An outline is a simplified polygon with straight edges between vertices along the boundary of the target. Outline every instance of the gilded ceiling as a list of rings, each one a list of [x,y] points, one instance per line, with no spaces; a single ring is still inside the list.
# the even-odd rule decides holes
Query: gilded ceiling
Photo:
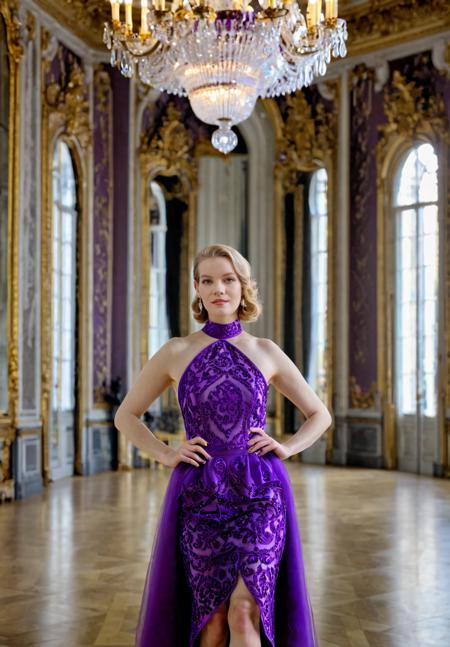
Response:
[[[340,15],[348,20],[349,34],[348,50],[350,55],[366,52],[388,45],[440,32],[450,28],[450,13],[448,9],[448,0],[340,0]],[[103,50],[102,34],[104,22],[110,18],[110,0],[37,0],[38,4],[48,13],[94,49]],[[133,0],[137,8],[140,4],[139,0]]]

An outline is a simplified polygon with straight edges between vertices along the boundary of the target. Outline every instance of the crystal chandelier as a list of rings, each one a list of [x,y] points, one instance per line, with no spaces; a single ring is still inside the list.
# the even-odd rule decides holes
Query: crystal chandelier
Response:
[[[125,77],[138,76],[141,81],[163,91],[188,98],[195,115],[204,122],[218,126],[212,137],[214,147],[226,154],[237,145],[237,136],[231,127],[250,117],[258,97],[272,97],[292,92],[310,84],[317,77],[324,74],[331,57],[346,56],[346,22],[338,17],[338,0],[310,0],[302,13],[300,0],[259,0],[250,5],[247,0],[208,0],[174,0],[169,3],[164,0],[154,0],[149,8],[148,0],[141,0],[139,32],[133,25],[132,0],[111,0],[112,24],[105,23],[104,41],[111,53],[111,64],[118,67]],[[125,12],[120,10],[123,3]]]

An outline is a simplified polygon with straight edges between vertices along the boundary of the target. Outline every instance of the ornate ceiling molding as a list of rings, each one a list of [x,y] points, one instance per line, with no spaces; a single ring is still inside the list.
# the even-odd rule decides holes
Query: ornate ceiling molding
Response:
[[[85,42],[88,46],[96,50],[106,51],[102,39],[104,22],[110,20],[111,14],[110,3],[104,0],[36,0],[36,4],[52,17],[59,23]]]
[[[348,47],[350,57],[368,53],[377,49],[412,40],[444,31],[450,28],[450,13],[448,9],[448,0],[372,0],[360,2],[342,2],[342,15],[348,22],[349,36]],[[92,49],[104,52],[102,37],[104,22],[110,19],[110,3],[105,0],[35,0],[38,6],[87,44]]]
[[[450,28],[450,14],[448,0],[373,0],[348,11],[343,11],[343,17],[347,19],[349,35],[348,46],[349,56],[356,56],[374,51],[380,48],[394,45],[444,31]]]

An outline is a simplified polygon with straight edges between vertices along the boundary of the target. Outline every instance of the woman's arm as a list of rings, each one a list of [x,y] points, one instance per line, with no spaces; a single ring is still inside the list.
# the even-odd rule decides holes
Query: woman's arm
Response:
[[[264,343],[272,361],[272,373],[270,381],[276,389],[284,395],[304,414],[307,419],[292,437],[287,441],[281,444],[281,448],[290,456],[303,451],[315,443],[318,438],[329,428],[332,422],[332,418],[328,410],[317,395],[308,384],[294,363],[281,349],[278,345],[271,340],[265,338]],[[264,450],[262,440],[257,437],[250,443],[261,446],[260,454],[266,453]]]
[[[145,364],[135,383],[127,394],[116,413],[114,420],[115,425],[126,437],[133,444],[144,452],[165,465],[173,467],[181,461],[197,466],[201,462],[205,462],[201,457],[210,458],[209,454],[199,445],[208,443],[202,439],[198,438],[186,442],[176,449],[170,448],[157,438],[140,419],[142,415],[156,398],[160,396],[170,385],[172,381],[170,370],[177,353],[178,338],[172,338],[165,344]]]
[[[159,349],[159,351],[148,360],[142,369],[136,381],[122,402],[115,415],[114,422],[116,426],[126,437],[131,443],[160,462],[164,463],[170,451],[169,447],[155,437],[145,424],[139,419],[148,408],[171,384],[171,377],[168,372],[173,352],[173,348],[175,339],[171,339]]]

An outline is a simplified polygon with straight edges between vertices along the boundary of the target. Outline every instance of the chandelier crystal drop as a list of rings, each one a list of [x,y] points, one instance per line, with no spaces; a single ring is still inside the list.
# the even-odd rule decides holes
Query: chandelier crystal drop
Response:
[[[143,82],[162,91],[187,97],[196,116],[205,123],[218,126],[212,137],[212,145],[225,154],[234,149],[238,141],[232,127],[250,117],[258,97],[273,97],[292,92],[307,86],[320,75],[324,75],[331,58],[346,56],[346,22],[338,17],[338,0],[310,0],[303,14],[300,0],[255,0],[249,5],[246,0],[208,0],[154,0],[149,7],[149,0],[140,0],[140,23],[138,32],[133,29],[133,0],[111,0],[112,22],[105,24],[104,42],[111,52],[111,64],[118,67],[124,76],[138,78]]]

